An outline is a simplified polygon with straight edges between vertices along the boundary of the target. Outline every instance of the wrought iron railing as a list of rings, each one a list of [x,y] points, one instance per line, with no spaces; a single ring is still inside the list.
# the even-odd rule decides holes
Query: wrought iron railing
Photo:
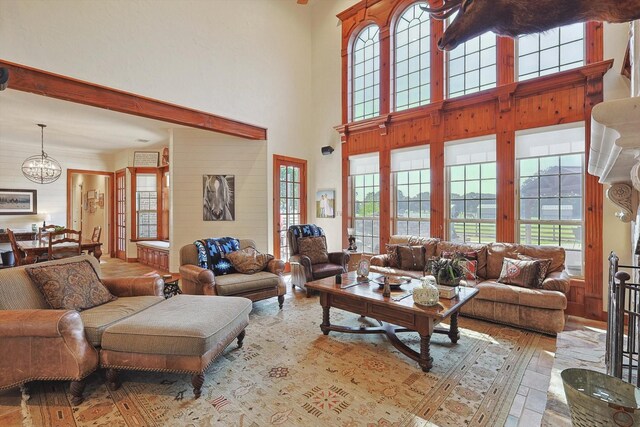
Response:
[[[609,303],[605,361],[607,374],[617,377],[627,382],[640,386],[640,357],[640,342],[639,338],[640,326],[640,284],[628,282],[631,278],[629,273],[619,269],[640,270],[638,266],[619,265],[619,258],[612,251],[609,257]]]

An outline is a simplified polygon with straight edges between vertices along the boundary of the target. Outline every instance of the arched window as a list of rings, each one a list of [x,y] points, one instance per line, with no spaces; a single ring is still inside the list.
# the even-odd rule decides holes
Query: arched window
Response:
[[[421,9],[418,2],[406,9],[398,19],[395,35],[395,110],[400,111],[430,103],[430,23],[429,14]]]
[[[369,25],[360,32],[353,45],[352,58],[352,120],[354,121],[374,117],[380,114],[380,59],[379,28],[375,25]]]

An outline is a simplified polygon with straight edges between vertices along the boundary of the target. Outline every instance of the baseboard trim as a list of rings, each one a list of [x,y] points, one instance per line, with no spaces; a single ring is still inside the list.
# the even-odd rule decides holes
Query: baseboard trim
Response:
[[[132,258],[127,258],[126,261],[128,263],[136,263],[138,262],[138,258],[136,257]]]

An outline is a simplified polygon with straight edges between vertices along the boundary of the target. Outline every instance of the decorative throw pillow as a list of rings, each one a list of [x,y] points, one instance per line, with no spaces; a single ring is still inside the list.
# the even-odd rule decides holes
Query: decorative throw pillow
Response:
[[[317,264],[328,263],[329,261],[325,240],[323,237],[306,237],[298,240],[299,254],[307,256],[310,258],[312,264]]]
[[[239,240],[231,237],[223,237],[221,238],[214,238],[204,239],[203,242],[206,248],[209,268],[218,276],[237,272],[230,261],[226,259],[226,255],[232,252],[240,250]]]
[[[399,261],[399,267],[402,269],[407,270],[424,271],[425,266],[424,251],[424,246],[410,246],[398,245],[397,250]]]
[[[547,275],[547,273],[551,265],[552,261],[551,259],[538,259],[522,254],[518,254],[518,259],[523,260],[529,261],[533,261],[538,263],[538,272],[537,283],[535,288],[542,288],[542,285]]]
[[[498,282],[505,284],[519,286],[529,288],[536,288],[538,281],[538,277],[539,263],[535,261],[511,259],[505,257],[503,261],[502,268]]]
[[[52,309],[67,309],[80,311],[94,307],[116,299],[100,281],[91,264],[87,260],[78,262],[29,268],[25,270],[36,285]]]
[[[389,267],[396,268],[398,268],[400,265],[398,253],[398,244],[386,244],[387,256],[389,264]]]
[[[253,274],[263,270],[272,259],[274,259],[274,256],[269,254],[262,254],[252,247],[247,247],[247,248],[227,254],[227,259],[230,260],[234,267],[239,273],[248,274]]]

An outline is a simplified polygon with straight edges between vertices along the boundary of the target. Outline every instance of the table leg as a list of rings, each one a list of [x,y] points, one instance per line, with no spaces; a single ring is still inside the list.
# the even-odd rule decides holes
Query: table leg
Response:
[[[99,245],[97,246],[96,246],[93,252],[94,257],[99,261],[102,254],[101,246]]]
[[[452,343],[456,344],[460,338],[460,334],[458,326],[458,313],[456,312],[451,315],[450,320],[450,326],[449,330],[448,335]]]
[[[31,264],[35,263],[37,259],[37,255],[35,253],[31,252],[26,252],[25,257],[25,264]]]
[[[433,359],[430,355],[430,340],[431,336],[428,334],[421,335],[420,356],[420,358],[418,362],[420,366],[424,372],[429,372],[432,367]]]
[[[321,329],[324,335],[328,335],[330,331],[329,329],[330,325],[330,307],[328,306],[323,306],[323,320],[321,325]]]

